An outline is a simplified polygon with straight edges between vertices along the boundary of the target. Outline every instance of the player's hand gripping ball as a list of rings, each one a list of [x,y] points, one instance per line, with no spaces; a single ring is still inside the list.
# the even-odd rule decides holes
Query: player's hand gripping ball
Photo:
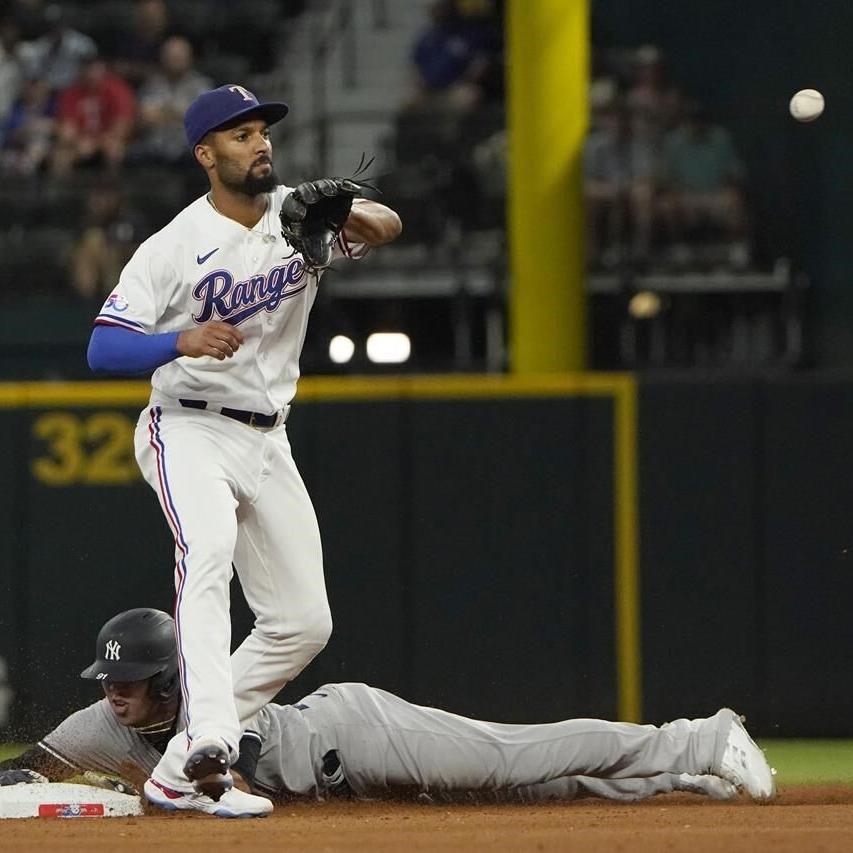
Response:
[[[801,122],[810,122],[815,120],[824,112],[825,102],[823,95],[818,91],[814,89],[804,89],[795,93],[790,100],[789,109],[792,116],[797,120]]]

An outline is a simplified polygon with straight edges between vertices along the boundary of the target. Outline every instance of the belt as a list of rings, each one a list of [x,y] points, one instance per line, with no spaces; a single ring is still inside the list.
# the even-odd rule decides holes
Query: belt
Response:
[[[181,406],[188,408],[212,411],[233,419],[252,427],[259,428],[273,428],[286,422],[289,413],[290,407],[271,414],[266,414],[212,405],[203,400],[179,399]]]

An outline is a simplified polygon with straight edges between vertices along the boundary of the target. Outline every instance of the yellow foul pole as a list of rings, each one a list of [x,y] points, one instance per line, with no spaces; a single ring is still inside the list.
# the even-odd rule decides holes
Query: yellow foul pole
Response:
[[[511,282],[509,311],[511,368],[515,374],[580,371],[586,367],[586,307],[582,181],[582,151],[588,123],[589,0],[506,0],[506,17],[509,154],[509,198],[508,221]],[[618,713],[621,720],[641,721],[642,703],[636,464],[636,386],[626,377],[616,397],[615,531],[616,562],[614,579]]]
[[[517,374],[584,369],[586,361],[586,302],[584,280],[584,233],[581,186],[581,153],[587,126],[589,23],[589,0],[508,0],[506,21],[508,80],[509,179],[509,229],[511,280],[510,314],[511,369]]]

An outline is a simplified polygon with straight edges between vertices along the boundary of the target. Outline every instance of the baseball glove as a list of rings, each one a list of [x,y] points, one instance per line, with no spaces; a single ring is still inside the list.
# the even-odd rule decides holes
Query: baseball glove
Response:
[[[9,786],[18,784],[47,783],[48,779],[42,775],[35,771],[27,769],[9,769],[0,771],[0,786]]]
[[[362,163],[351,178],[325,178],[301,183],[285,197],[280,213],[282,234],[294,250],[302,254],[307,271],[315,274],[328,267],[331,261],[333,246],[349,215],[354,198],[362,195],[365,188],[375,189],[369,182],[358,179],[373,161],[364,164],[362,157]]]

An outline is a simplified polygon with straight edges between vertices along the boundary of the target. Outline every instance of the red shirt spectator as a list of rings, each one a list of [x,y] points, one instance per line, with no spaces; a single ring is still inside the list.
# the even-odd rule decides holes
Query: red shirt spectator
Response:
[[[109,71],[102,59],[89,60],[81,69],[77,81],[60,95],[57,113],[60,129],[53,165],[55,175],[65,175],[78,163],[104,163],[110,171],[116,171],[123,160],[135,113],[135,97],[131,88],[124,80]]]
[[[100,65],[103,69],[94,75],[94,80],[90,72],[84,72],[83,79],[74,84],[64,91],[60,97],[58,108],[58,118],[62,124],[71,126],[81,135],[96,137],[115,129],[121,124],[131,125],[135,110],[135,97],[129,85],[116,75],[109,72],[101,62],[91,64],[90,69]]]

